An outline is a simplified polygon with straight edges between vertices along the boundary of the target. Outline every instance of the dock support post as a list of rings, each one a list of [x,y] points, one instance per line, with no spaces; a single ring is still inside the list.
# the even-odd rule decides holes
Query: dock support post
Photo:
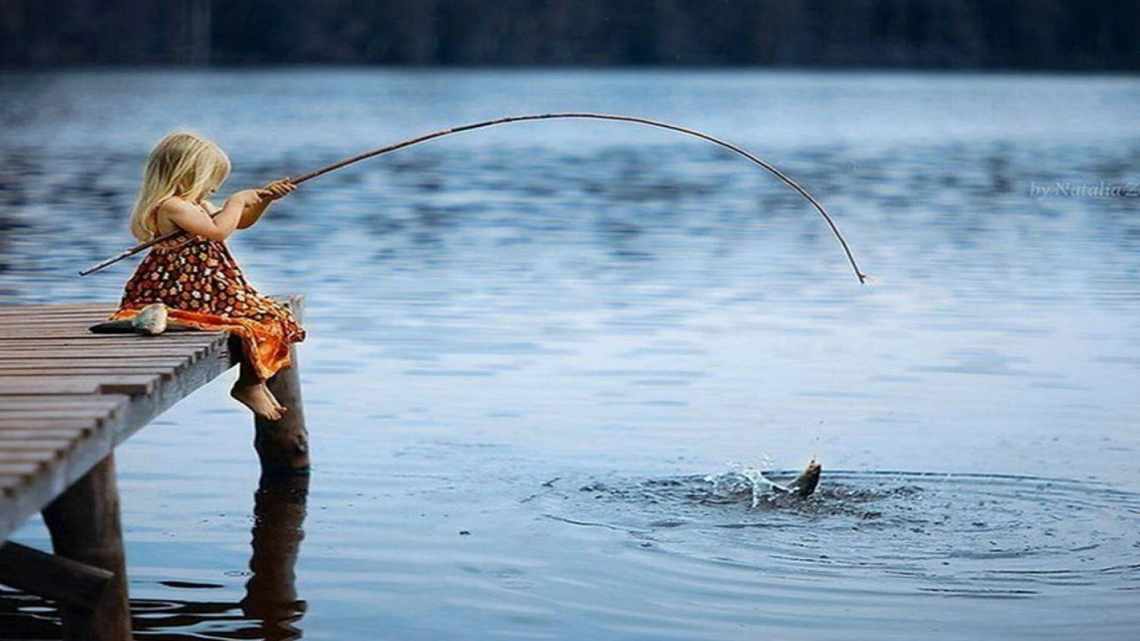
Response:
[[[111,572],[112,576],[93,608],[61,604],[64,641],[130,641],[132,637],[119,502],[113,451],[41,511],[49,530],[56,555]]]
[[[266,382],[272,394],[289,410],[280,421],[271,421],[255,417],[255,448],[259,456],[263,473],[274,474],[286,474],[307,473],[310,465],[308,437],[303,410],[297,350],[294,344],[290,348],[291,366],[281,370]],[[288,305],[298,322],[302,322],[303,300],[302,296],[291,296]]]

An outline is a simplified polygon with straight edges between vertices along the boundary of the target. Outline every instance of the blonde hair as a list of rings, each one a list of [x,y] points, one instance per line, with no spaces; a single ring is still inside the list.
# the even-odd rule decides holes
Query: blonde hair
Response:
[[[144,171],[143,180],[130,219],[130,231],[139,241],[149,241],[158,235],[157,219],[148,220],[151,210],[164,199],[175,196],[194,202],[200,202],[213,190],[218,188],[229,175],[231,167],[228,157],[216,144],[195,134],[186,132],[175,132],[164,137],[151,151]]]

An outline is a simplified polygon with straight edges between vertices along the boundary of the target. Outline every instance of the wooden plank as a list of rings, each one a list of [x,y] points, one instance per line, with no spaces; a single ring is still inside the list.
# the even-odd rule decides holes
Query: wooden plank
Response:
[[[94,304],[62,304],[0,305],[0,313],[21,313],[22,310],[28,310],[40,313],[57,312],[69,312],[67,313],[98,311],[103,310],[114,310],[118,305],[107,302]]]
[[[44,323],[61,324],[67,323],[89,325],[107,321],[107,316],[103,314],[84,314],[50,315],[24,314],[22,315],[0,315],[0,326],[11,327],[29,326],[34,327]]]
[[[68,367],[10,370],[0,366],[0,380],[27,380],[39,378],[89,377],[102,378],[113,378],[119,376],[148,376],[157,380],[169,380],[176,376],[177,369],[172,367],[164,368],[134,368],[129,366],[117,367],[98,367],[94,368],[74,367]]]
[[[57,407],[48,409],[38,408],[40,409],[22,408],[10,410],[5,409],[3,413],[4,418],[21,419],[102,419],[113,412],[115,408],[85,407],[79,407],[61,408]]]
[[[49,333],[45,330],[21,330],[8,333],[0,330],[0,339],[5,347],[17,347],[21,345],[28,345],[30,341],[70,341],[82,343],[88,346],[107,345],[119,346],[124,344],[155,345],[168,344],[174,346],[211,343],[226,338],[226,332],[170,332],[155,336],[136,334],[99,334],[88,332],[84,328],[62,331],[53,331]]]
[[[19,311],[64,310],[86,311],[91,310],[113,310],[118,306],[114,303],[109,303],[106,301],[76,301],[65,303],[43,303],[21,304],[0,304],[0,311]]]
[[[114,369],[138,367],[142,368],[159,367],[173,367],[177,369],[188,363],[188,359],[181,357],[146,357],[124,359],[85,359],[77,360],[75,367],[104,368]],[[56,362],[45,362],[35,358],[29,359],[24,358],[14,359],[8,359],[0,358],[0,369],[11,370],[50,368],[59,368],[66,365]]]
[[[52,305],[30,305],[0,306],[0,314],[14,314],[18,315],[37,314],[56,314],[63,313],[78,314],[87,313],[110,314],[117,310],[117,306],[105,304],[97,305]]]
[[[51,450],[27,451],[17,450],[8,451],[0,450],[0,464],[37,464],[41,466],[47,466],[62,458],[63,454],[61,451]]]
[[[224,338],[217,337],[210,340],[181,342],[156,339],[140,339],[133,341],[125,341],[112,344],[78,340],[69,345],[48,345],[38,346],[21,343],[0,345],[0,354],[9,355],[19,355],[26,359],[32,354],[62,352],[82,354],[95,353],[106,353],[122,356],[126,353],[152,354],[156,352],[168,352],[175,355],[192,352],[218,345],[224,342]]]
[[[103,408],[112,409],[122,405],[129,400],[127,396],[107,394],[98,394],[80,395],[68,394],[53,396],[18,394],[0,395],[0,411],[5,413],[22,409],[28,409],[48,411],[58,409],[93,408]]]
[[[127,363],[130,358],[137,357],[157,357],[180,356],[190,360],[195,360],[205,355],[205,352],[214,349],[214,346],[180,349],[157,347],[150,348],[108,349],[88,349],[70,348],[59,350],[52,348],[29,349],[23,350],[0,350],[0,356],[18,356],[24,359],[31,356],[56,360],[70,356],[71,358],[102,359],[106,362],[117,363]]]
[[[33,361],[40,358],[51,358],[71,356],[84,359],[101,358],[107,362],[120,363],[126,353],[123,348],[107,347],[100,347],[96,349],[79,349],[65,348],[61,349],[46,347],[27,350],[19,350],[0,350],[0,361]],[[132,360],[149,359],[167,359],[183,357],[188,357],[198,350],[214,348],[214,345],[177,347],[177,345],[168,344],[156,351],[155,349],[131,350],[131,356]],[[217,346],[224,346],[227,341],[219,339]]]
[[[93,358],[114,359],[124,359],[135,355],[147,357],[160,357],[181,356],[192,358],[200,356],[213,346],[180,348],[171,346],[161,346],[147,347],[140,346],[127,349],[101,348],[84,349],[80,348],[32,348],[26,349],[0,348],[0,358],[18,358],[25,361],[30,358],[59,359]]]
[[[71,334],[77,337],[85,337],[111,339],[152,338],[148,335],[139,333],[132,330],[95,332],[90,329],[105,322],[99,318],[90,320],[70,322],[46,321],[41,322],[37,321],[24,323],[9,322],[0,320],[0,337],[16,337],[20,335],[50,332],[54,335]],[[169,324],[165,332],[157,336],[157,338],[189,338],[222,334],[222,330],[205,331],[178,325]]]
[[[61,303],[4,304],[0,304],[0,312],[12,313],[21,310],[50,311],[79,311],[102,310],[115,310],[118,306],[118,301],[105,301],[81,301]]]
[[[110,322],[107,318],[100,316],[88,317],[20,318],[14,317],[0,318],[0,333],[48,327],[58,330],[70,328],[77,332],[96,333],[89,330],[95,326]],[[171,319],[164,335],[190,335],[208,333],[216,333],[222,330],[202,330],[182,325]],[[138,335],[128,326],[114,331],[109,328],[101,328],[101,336],[127,336]]]
[[[92,428],[48,429],[38,429],[33,428],[20,430],[12,429],[0,429],[0,449],[5,448],[4,443],[10,441],[23,441],[73,439],[81,438],[90,432]]]
[[[99,421],[94,419],[75,419],[71,418],[55,419],[31,419],[24,417],[16,418],[0,413],[0,430],[17,429],[17,430],[34,429],[88,429],[98,427]]]
[[[0,320],[0,336],[24,334],[31,332],[37,332],[41,333],[50,332],[55,334],[68,333],[75,335],[98,335],[88,329],[105,321],[97,318],[65,321],[60,320],[42,319],[31,319],[21,322]],[[102,334],[102,336],[125,336],[138,335],[133,333],[122,333],[118,334]],[[178,332],[183,335],[189,332]]]
[[[140,351],[155,350],[166,350],[178,353],[200,349],[220,343],[225,339],[221,335],[202,339],[185,341],[173,340],[166,340],[161,337],[147,338],[136,338],[132,340],[104,340],[62,339],[58,338],[19,340],[6,342],[0,346],[0,353],[4,353],[54,351],[90,352],[109,351],[123,354],[122,350]],[[45,345],[38,345],[31,341],[45,341]]]
[[[80,332],[53,332],[49,334],[42,330],[28,329],[0,331],[0,344],[12,345],[34,341],[82,341],[89,344],[119,344],[134,342],[153,343],[168,342],[174,344],[208,343],[216,340],[224,334],[223,332],[200,332],[196,331],[178,332],[169,332],[156,336],[133,333],[112,334],[108,333],[95,333],[84,330]]]
[[[0,318],[0,336],[12,332],[33,331],[35,330],[70,331],[80,334],[93,334],[89,331],[90,327],[103,323],[106,319],[96,316],[84,318],[30,318],[24,319],[10,318],[6,319]],[[125,333],[121,335],[133,335],[130,333]],[[107,336],[120,334],[103,334]],[[178,332],[184,334],[189,332]]]
[[[48,460],[55,457],[57,453],[69,446],[70,441],[63,441],[53,440],[51,441],[44,441],[10,442],[0,449],[0,461],[11,462]]]
[[[52,367],[38,366],[40,367],[10,368],[0,363],[0,378],[23,377],[84,376],[148,375],[155,376],[173,376],[178,368],[171,366],[138,367],[129,364],[119,365],[108,364],[94,367],[68,367],[62,366]]]
[[[68,439],[55,439],[53,440],[15,441],[5,442],[0,449],[0,455],[7,453],[40,452],[54,452],[69,447],[73,441]]]
[[[0,365],[0,387],[9,382],[24,384],[29,384],[35,380],[52,381],[83,379],[121,379],[154,380],[160,378],[163,372],[171,371],[175,368],[135,368],[136,372],[124,372],[121,368],[105,367],[87,368],[95,373],[84,373],[82,368],[69,368],[60,366],[55,368],[41,368],[37,370],[16,370],[11,374],[5,374],[4,368]]]
[[[45,377],[59,371],[76,371],[87,369],[103,372],[114,372],[129,373],[124,370],[136,370],[136,373],[153,373],[176,372],[193,359],[189,358],[163,356],[156,359],[147,357],[137,358],[130,357],[115,360],[103,359],[78,359],[72,364],[55,359],[49,359],[39,362],[34,359],[0,359],[0,376],[34,375],[34,372],[43,370]]]
[[[118,333],[97,333],[89,330],[90,324],[82,327],[45,327],[41,328],[31,327],[4,327],[0,333],[3,338],[42,337],[46,338],[57,337],[104,339],[111,338],[150,338],[144,335],[130,332]],[[160,338],[172,339],[177,338],[188,338],[200,336],[215,336],[225,334],[221,331],[173,330],[168,328],[166,332],[160,335]]]
[[[187,347],[204,346],[218,342],[218,335],[184,334],[179,335],[143,336],[128,334],[92,334],[88,336],[18,336],[18,338],[10,338],[6,335],[0,335],[0,348],[28,348],[32,347],[69,348],[75,347],[86,348],[96,347],[101,348],[112,347],[116,348],[142,346],[153,347],[159,344],[164,347]]]
[[[105,304],[94,306],[50,305],[45,307],[20,305],[16,306],[0,306],[0,315],[12,314],[21,315],[30,313],[39,314],[66,314],[112,312],[118,308],[114,305]]]
[[[22,324],[35,325],[49,321],[53,322],[96,323],[107,320],[107,315],[96,313],[63,313],[47,314],[25,313],[23,314],[10,314],[6,315],[0,314],[0,324],[11,325],[18,325]]]
[[[8,476],[19,476],[23,478],[27,478],[37,473],[43,467],[35,463],[0,463],[0,474]]]
[[[13,328],[24,327],[46,327],[50,326],[63,327],[76,327],[86,331],[89,326],[104,322],[106,318],[99,316],[57,316],[53,318],[38,318],[34,317],[22,318],[10,317],[6,319],[0,319],[0,327],[9,327]]]
[[[105,591],[115,576],[112,571],[92,566],[62,557],[56,556],[13,542],[0,544],[0,581],[22,590],[51,599],[70,607],[92,610],[101,603]]]
[[[109,314],[115,312],[116,308],[112,306],[92,307],[74,307],[60,305],[62,306],[51,306],[44,308],[38,308],[30,306],[0,307],[0,316],[8,315],[25,316],[32,315],[36,316],[45,315],[74,314]]]
[[[149,393],[154,388],[158,377],[146,375],[110,375],[101,377],[65,376],[47,377],[25,377],[0,379],[0,397],[7,395],[48,395],[65,394],[69,395],[106,394],[123,394],[132,395]]]
[[[27,354],[8,356],[0,354],[0,365],[36,363],[50,367],[60,367],[64,365],[61,361],[75,362],[76,366],[99,367],[104,365],[127,364],[139,364],[152,365],[157,361],[161,363],[171,363],[179,365],[184,365],[197,360],[196,356],[201,353],[187,353],[183,352],[171,354],[159,353],[148,353],[126,356],[120,351],[116,357],[100,354],[93,355],[78,353],[71,354],[54,352],[42,353],[32,358]]]

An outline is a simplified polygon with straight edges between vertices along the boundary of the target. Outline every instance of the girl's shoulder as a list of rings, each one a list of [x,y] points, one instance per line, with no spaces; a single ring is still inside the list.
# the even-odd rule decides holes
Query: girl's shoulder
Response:
[[[201,211],[201,206],[191,202],[178,196],[169,196],[156,203],[156,210],[160,212],[173,213],[196,211]]]
[[[154,217],[160,234],[168,233],[179,227],[178,220],[184,220],[188,217],[196,217],[209,212],[209,209],[177,196],[169,196],[156,203]]]
[[[157,217],[161,220],[165,218],[167,220],[172,220],[187,216],[197,216],[204,213],[208,215],[214,213],[214,208],[209,202],[201,203],[195,203],[177,196],[170,196],[156,204]]]

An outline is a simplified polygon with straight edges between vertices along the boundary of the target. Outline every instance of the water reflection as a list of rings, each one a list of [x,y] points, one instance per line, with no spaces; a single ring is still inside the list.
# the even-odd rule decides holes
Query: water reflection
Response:
[[[249,567],[251,574],[245,586],[245,596],[237,603],[211,600],[131,599],[134,638],[161,641],[182,641],[190,639],[264,639],[268,641],[289,641],[302,638],[300,623],[308,604],[297,595],[295,568],[303,539],[309,483],[309,475],[262,476],[255,497]],[[0,640],[57,639],[61,630],[60,619],[52,603],[36,596],[0,588]],[[219,584],[190,581],[168,580],[159,582],[167,587],[182,590],[210,590],[225,587]]]
[[[298,624],[306,609],[306,603],[297,597],[295,568],[304,534],[303,528],[310,477],[306,474],[281,477],[263,475],[255,499],[251,546],[253,551],[249,565],[252,575],[246,585],[246,595],[240,603],[243,613],[248,619],[260,621],[260,638],[276,641],[298,639],[302,636]]]
[[[725,73],[269,72],[235,72],[62,74],[36,89],[21,81],[0,86],[0,122],[11,123],[0,151],[0,297],[21,302],[116,298],[132,263],[80,280],[74,271],[130,244],[124,226],[147,146],[173,126],[189,125],[219,140],[234,160],[233,189],[316,167],[364,147],[500,113],[555,111],[570,104],[691,124],[750,148],[805,184],[832,212],[875,285],[859,287],[823,222],[792,192],[728,152],[640,128],[581,124],[508,127],[399,152],[307,184],[232,245],[253,281],[267,292],[304,292],[311,338],[301,350],[308,413],[332,429],[314,435],[324,476],[309,502],[302,602],[292,577],[304,495],[258,494],[260,518],[284,538],[255,534],[253,576],[228,581],[218,576],[244,564],[250,458],[245,436],[205,427],[233,410],[224,394],[200,393],[124,446],[132,520],[128,554],[139,567],[139,625],[157,638],[297,636],[302,613],[308,638],[367,638],[382,627],[394,638],[661,638],[730,640],[760,626],[777,638],[1035,638],[1044,624],[1097,636],[1125,636],[1135,628],[1135,574],[1083,573],[1068,565],[1134,556],[1128,535],[1103,537],[1084,526],[1106,520],[1128,533],[1136,504],[1074,511],[1115,486],[1139,489],[1135,346],[1140,339],[1140,198],[1035,196],[1034,184],[1137,182],[1140,141],[1132,131],[1140,83],[1126,78]],[[1049,495],[1020,480],[1012,498],[980,493],[1003,485],[986,475],[884,503],[881,518],[748,513],[739,520],[636,489],[649,480],[717,473],[729,462],[798,465],[814,453],[831,469],[1007,474],[1102,481],[1090,489]],[[1009,579],[998,570],[1072,572],[1083,584],[986,609],[953,591]],[[550,479],[605,479],[625,478],[628,502],[542,483]],[[1016,560],[995,556],[986,527],[1001,522],[1002,549],[1044,551]],[[891,482],[857,475],[849,484],[877,491]],[[901,551],[926,550],[928,559],[884,563]],[[228,89],[207,102],[197,99],[210,83]],[[265,101],[281,85],[307,88]],[[647,105],[646,92],[680,97]]]

